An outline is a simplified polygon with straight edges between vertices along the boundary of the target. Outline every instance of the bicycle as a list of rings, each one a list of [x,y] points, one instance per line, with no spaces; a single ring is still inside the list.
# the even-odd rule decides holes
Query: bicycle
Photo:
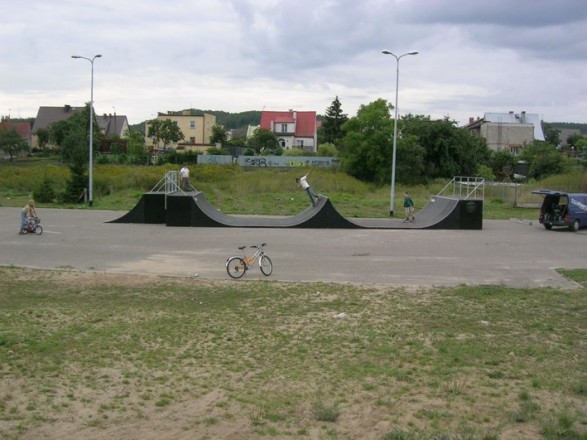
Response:
[[[40,224],[41,221],[39,217],[30,217],[27,222],[26,227],[23,233],[34,233],[40,236],[43,232],[43,228]]]
[[[229,276],[236,279],[240,278],[249,270],[252,268],[256,261],[263,275],[268,276],[272,274],[273,267],[271,259],[265,254],[263,249],[266,245],[266,243],[262,243],[262,244],[250,246],[250,248],[256,249],[253,255],[249,256],[246,255],[245,250],[247,246],[241,246],[237,248],[242,251],[242,256],[233,256],[228,258],[226,264],[226,269]]]

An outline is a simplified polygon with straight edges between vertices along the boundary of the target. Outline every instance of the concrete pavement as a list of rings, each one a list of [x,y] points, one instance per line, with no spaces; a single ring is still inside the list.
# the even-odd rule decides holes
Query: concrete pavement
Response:
[[[572,289],[576,285],[557,274],[553,268],[587,268],[587,229],[574,233],[566,230],[546,231],[534,218],[532,224],[510,221],[484,221],[482,230],[413,230],[283,229],[169,227],[162,225],[105,223],[121,216],[121,212],[110,211],[39,209],[45,234],[38,236],[19,236],[19,208],[0,208],[0,265],[12,265],[48,269],[68,269],[141,274],[153,274],[210,279],[229,279],[224,267],[227,257],[238,253],[237,246],[268,242],[267,253],[274,262],[274,273],[266,279],[257,268],[246,275],[247,279],[378,284],[394,286],[441,286],[497,284],[519,287],[551,286]]]

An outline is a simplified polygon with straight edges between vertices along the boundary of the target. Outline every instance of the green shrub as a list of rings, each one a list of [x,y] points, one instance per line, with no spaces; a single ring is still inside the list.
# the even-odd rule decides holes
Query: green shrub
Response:
[[[37,202],[46,203],[53,203],[56,198],[56,192],[53,186],[53,183],[49,177],[46,175],[43,181],[33,192],[33,197]]]

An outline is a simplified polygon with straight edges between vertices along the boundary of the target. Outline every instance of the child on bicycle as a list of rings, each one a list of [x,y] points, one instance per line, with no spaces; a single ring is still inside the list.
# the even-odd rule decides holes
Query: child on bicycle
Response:
[[[26,234],[28,231],[28,227],[29,221],[37,216],[34,202],[31,198],[25,206],[21,211],[21,225],[19,235]]]

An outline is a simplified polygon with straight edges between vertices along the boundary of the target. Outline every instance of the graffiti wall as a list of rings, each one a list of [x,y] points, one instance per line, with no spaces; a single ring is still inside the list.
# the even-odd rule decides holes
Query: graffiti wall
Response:
[[[335,157],[296,156],[240,156],[236,158],[229,155],[197,155],[198,164],[220,164],[224,165],[231,164],[237,164],[243,167],[252,167],[256,168],[273,167],[289,168],[296,167],[317,167],[330,168],[338,166],[340,159]]]

